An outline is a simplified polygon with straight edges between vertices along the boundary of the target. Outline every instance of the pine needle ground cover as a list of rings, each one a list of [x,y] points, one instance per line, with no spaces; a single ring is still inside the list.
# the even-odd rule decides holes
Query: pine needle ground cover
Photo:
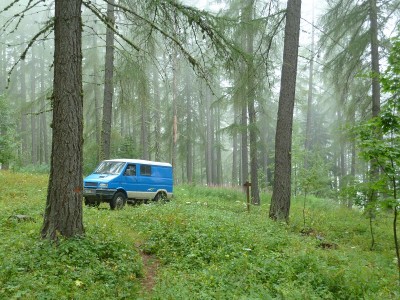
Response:
[[[0,225],[2,236],[0,243],[0,299],[234,299],[399,299],[399,290],[391,228],[390,214],[381,211],[374,220],[375,250],[370,250],[371,243],[369,221],[360,211],[343,208],[330,200],[308,198],[304,209],[304,199],[293,199],[290,225],[281,224],[268,220],[269,197],[263,194],[261,207],[252,207],[249,214],[246,209],[244,194],[238,190],[187,186],[176,186],[174,200],[166,204],[127,206],[122,211],[110,211],[105,203],[98,208],[84,208],[85,237],[61,241],[56,245],[40,239],[39,234],[46,196],[47,176],[18,173],[0,172],[2,191],[0,195]],[[18,219],[18,215],[30,216],[26,219]]]

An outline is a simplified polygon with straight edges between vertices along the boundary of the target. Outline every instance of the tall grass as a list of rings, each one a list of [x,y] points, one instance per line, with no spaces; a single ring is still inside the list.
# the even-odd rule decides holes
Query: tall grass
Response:
[[[0,225],[2,236],[0,247],[0,298],[15,299],[92,299],[100,297],[104,299],[348,299],[399,299],[393,244],[391,240],[390,219],[384,212],[375,220],[377,247],[375,251],[369,251],[368,221],[360,211],[346,209],[329,200],[308,198],[306,208],[306,224],[308,231],[303,235],[303,198],[293,199],[289,225],[268,220],[269,195],[262,195],[262,205],[247,212],[244,194],[238,189],[176,186],[174,200],[164,205],[158,204],[127,206],[123,211],[110,211],[104,203],[97,209],[84,208],[85,238],[62,241],[56,246],[38,238],[44,209],[47,176],[2,172],[0,180],[6,188],[0,196]],[[146,270],[139,253],[150,255],[160,263],[152,291],[145,290],[142,286]],[[36,222],[19,222],[8,217],[14,214],[26,214],[35,218]],[[322,243],[336,246],[331,248],[321,247]]]

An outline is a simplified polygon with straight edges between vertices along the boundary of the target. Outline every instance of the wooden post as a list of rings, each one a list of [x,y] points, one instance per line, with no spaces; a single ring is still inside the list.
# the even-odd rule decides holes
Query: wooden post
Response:
[[[247,181],[246,181],[244,185],[245,189],[246,187],[247,203],[247,211],[250,212],[250,189],[251,183]]]

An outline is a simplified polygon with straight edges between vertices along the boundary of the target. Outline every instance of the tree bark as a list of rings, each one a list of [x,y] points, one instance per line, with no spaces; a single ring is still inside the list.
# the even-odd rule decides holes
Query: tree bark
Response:
[[[186,158],[186,170],[187,182],[192,185],[193,181],[193,158],[194,160],[193,153],[193,139],[194,133],[192,129],[193,126],[192,121],[193,123],[192,106],[193,106],[191,98],[191,93],[192,89],[190,79],[191,79],[189,75],[186,84],[186,97],[187,101],[186,106],[186,112],[187,116],[186,121],[186,153],[187,151]]]
[[[275,177],[270,209],[269,213],[269,217],[274,220],[282,220],[289,221],[289,217],[291,194],[291,153],[292,135],[293,113],[294,106],[297,70],[300,22],[301,12],[301,0],[288,0],[287,5],[284,44],[283,63],[282,67],[281,82],[275,143]]]
[[[155,131],[154,136],[155,146],[154,144],[155,152],[155,160],[160,162],[161,158],[161,118],[163,114],[161,113],[160,89],[157,70],[154,66],[153,71],[153,76],[154,96],[153,94],[154,102],[154,107],[155,105],[153,117],[155,129],[153,130]]]
[[[379,62],[379,53],[378,30],[378,20],[377,22],[378,16],[377,9],[376,0],[370,0],[370,21],[371,43],[371,55],[372,77],[372,117],[378,117],[380,110],[380,84],[379,79],[380,75]]]
[[[81,0],[71,0],[67,1],[55,0],[55,23],[54,27],[55,39],[54,66],[53,97],[53,136],[50,175],[44,219],[41,231],[41,237],[56,241],[59,235],[70,237],[85,234],[82,219],[82,179],[83,117],[82,74],[82,64],[81,41],[82,37],[81,18]]]
[[[247,90],[249,121],[249,130],[250,152],[250,165],[251,189],[251,195],[252,203],[256,205],[260,205],[260,200],[258,182],[258,157],[257,151],[258,145],[256,114],[255,105],[256,99],[255,88],[255,71],[253,58],[254,54],[253,37],[253,29],[252,24],[254,5],[254,0],[249,1],[245,10],[245,21],[247,25],[246,36],[247,44],[246,46],[249,57],[247,68]]]
[[[20,76],[20,95],[21,99],[20,106],[21,111],[20,115],[21,119],[20,131],[21,139],[21,153],[22,161],[25,165],[26,164],[31,161],[27,159],[28,151],[28,147],[27,116],[26,111],[27,113],[26,107],[27,97],[26,74],[26,64],[25,60],[23,60],[19,63],[21,63]]]
[[[239,146],[238,148],[239,139],[237,127],[239,124],[237,114],[238,116],[238,103],[237,105],[238,99],[235,99],[233,105],[234,124],[234,128],[232,140],[232,185],[235,186],[239,184],[238,177],[239,179],[239,173],[238,171],[240,170],[238,161],[239,155]],[[236,94],[234,97],[237,98]]]
[[[307,170],[309,167],[309,154],[311,150],[311,138],[312,140],[311,133],[312,125],[313,97],[313,85],[314,65],[315,45],[314,47],[315,39],[314,16],[314,8],[312,11],[312,20],[311,43],[311,58],[309,64],[309,73],[308,90],[307,105],[306,128],[305,140],[304,147],[305,151],[304,160],[304,168]]]
[[[371,47],[371,59],[372,81],[372,117],[378,117],[380,113],[380,84],[379,79],[380,75],[379,64],[379,53],[378,30],[378,16],[376,0],[369,0],[370,6],[370,15],[369,13],[370,21]],[[379,166],[376,160],[372,160],[370,163],[371,165],[371,170],[370,175],[372,181],[377,181],[379,176]],[[370,197],[370,201],[375,202],[378,196],[377,191],[373,190]],[[374,133],[378,136],[381,134],[378,132]]]
[[[177,152],[178,130],[178,107],[177,109],[178,101],[178,85],[177,81],[178,73],[177,75],[178,69],[177,55],[176,51],[173,52],[172,65],[173,68],[172,73],[173,71],[172,77],[173,75],[172,82],[172,105],[173,111],[172,138],[172,149],[171,153],[172,157],[173,177],[176,178],[176,172],[175,168],[177,167]]]
[[[208,87],[205,87],[206,89],[204,97],[205,99],[205,116],[206,124],[205,145],[206,145],[205,149],[206,171],[207,185],[212,185],[213,183],[213,174],[212,170],[213,170],[212,166],[213,160],[213,141],[212,137],[213,133],[212,129],[212,125],[213,119],[212,121],[211,102],[211,98],[210,93],[207,88]]]
[[[242,107],[241,116],[241,128],[242,126],[241,135],[241,180],[240,184],[242,185],[247,181],[248,181],[248,133],[247,120],[247,105],[245,102]]]
[[[31,66],[30,73],[30,86],[31,84],[30,93],[30,99],[32,104],[31,107],[31,147],[32,145],[31,154],[31,161],[34,166],[39,162],[38,155],[39,150],[38,135],[38,128],[39,123],[37,111],[37,106],[35,105],[37,96],[36,89],[37,82],[36,77],[37,73],[36,68],[36,58],[34,49],[32,49],[32,61],[30,62]]]
[[[145,77],[147,72],[143,72],[143,77],[140,81],[139,92],[139,96],[141,108],[141,132],[140,137],[141,147],[141,158],[145,160],[149,160],[149,129],[148,131],[149,124],[148,120],[149,104],[149,100],[148,83]]]
[[[216,116],[215,117],[216,124],[215,125],[215,131],[214,129],[215,135],[215,162],[214,164],[216,168],[216,178],[215,183],[218,185],[222,185],[223,181],[222,160],[222,149],[221,130],[220,132],[221,126],[221,116],[219,103],[214,111]]]
[[[105,67],[105,74],[104,91],[103,108],[102,131],[102,136],[101,143],[102,147],[101,154],[101,159],[110,159],[111,137],[112,107],[113,96],[114,92],[113,76],[114,66],[114,33],[111,29],[107,27],[106,34],[106,44]],[[114,0],[109,0],[107,4],[107,21],[109,22],[110,26],[114,27],[115,22],[114,11]]]
[[[45,71],[45,60],[44,53],[42,53],[40,64],[40,89],[42,97],[41,104],[41,109],[42,111],[40,117],[40,153],[40,163],[48,164],[50,163],[49,154],[48,130],[46,106],[45,91],[45,75],[44,77]]]
[[[100,104],[101,95],[101,91],[99,87],[99,83],[101,80],[99,75],[98,60],[99,62],[98,53],[98,47],[97,40],[98,36],[94,34],[92,38],[93,46],[93,56],[94,54],[93,62],[94,60],[93,69],[93,78],[94,82],[93,86],[94,104],[94,114],[95,130],[97,150],[96,155],[96,161],[100,160],[101,146],[101,121],[100,112],[101,108]]]

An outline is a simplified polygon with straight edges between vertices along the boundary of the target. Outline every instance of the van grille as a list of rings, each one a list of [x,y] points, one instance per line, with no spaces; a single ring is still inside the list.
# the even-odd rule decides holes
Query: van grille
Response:
[[[85,185],[87,187],[97,187],[97,182],[86,182]]]

